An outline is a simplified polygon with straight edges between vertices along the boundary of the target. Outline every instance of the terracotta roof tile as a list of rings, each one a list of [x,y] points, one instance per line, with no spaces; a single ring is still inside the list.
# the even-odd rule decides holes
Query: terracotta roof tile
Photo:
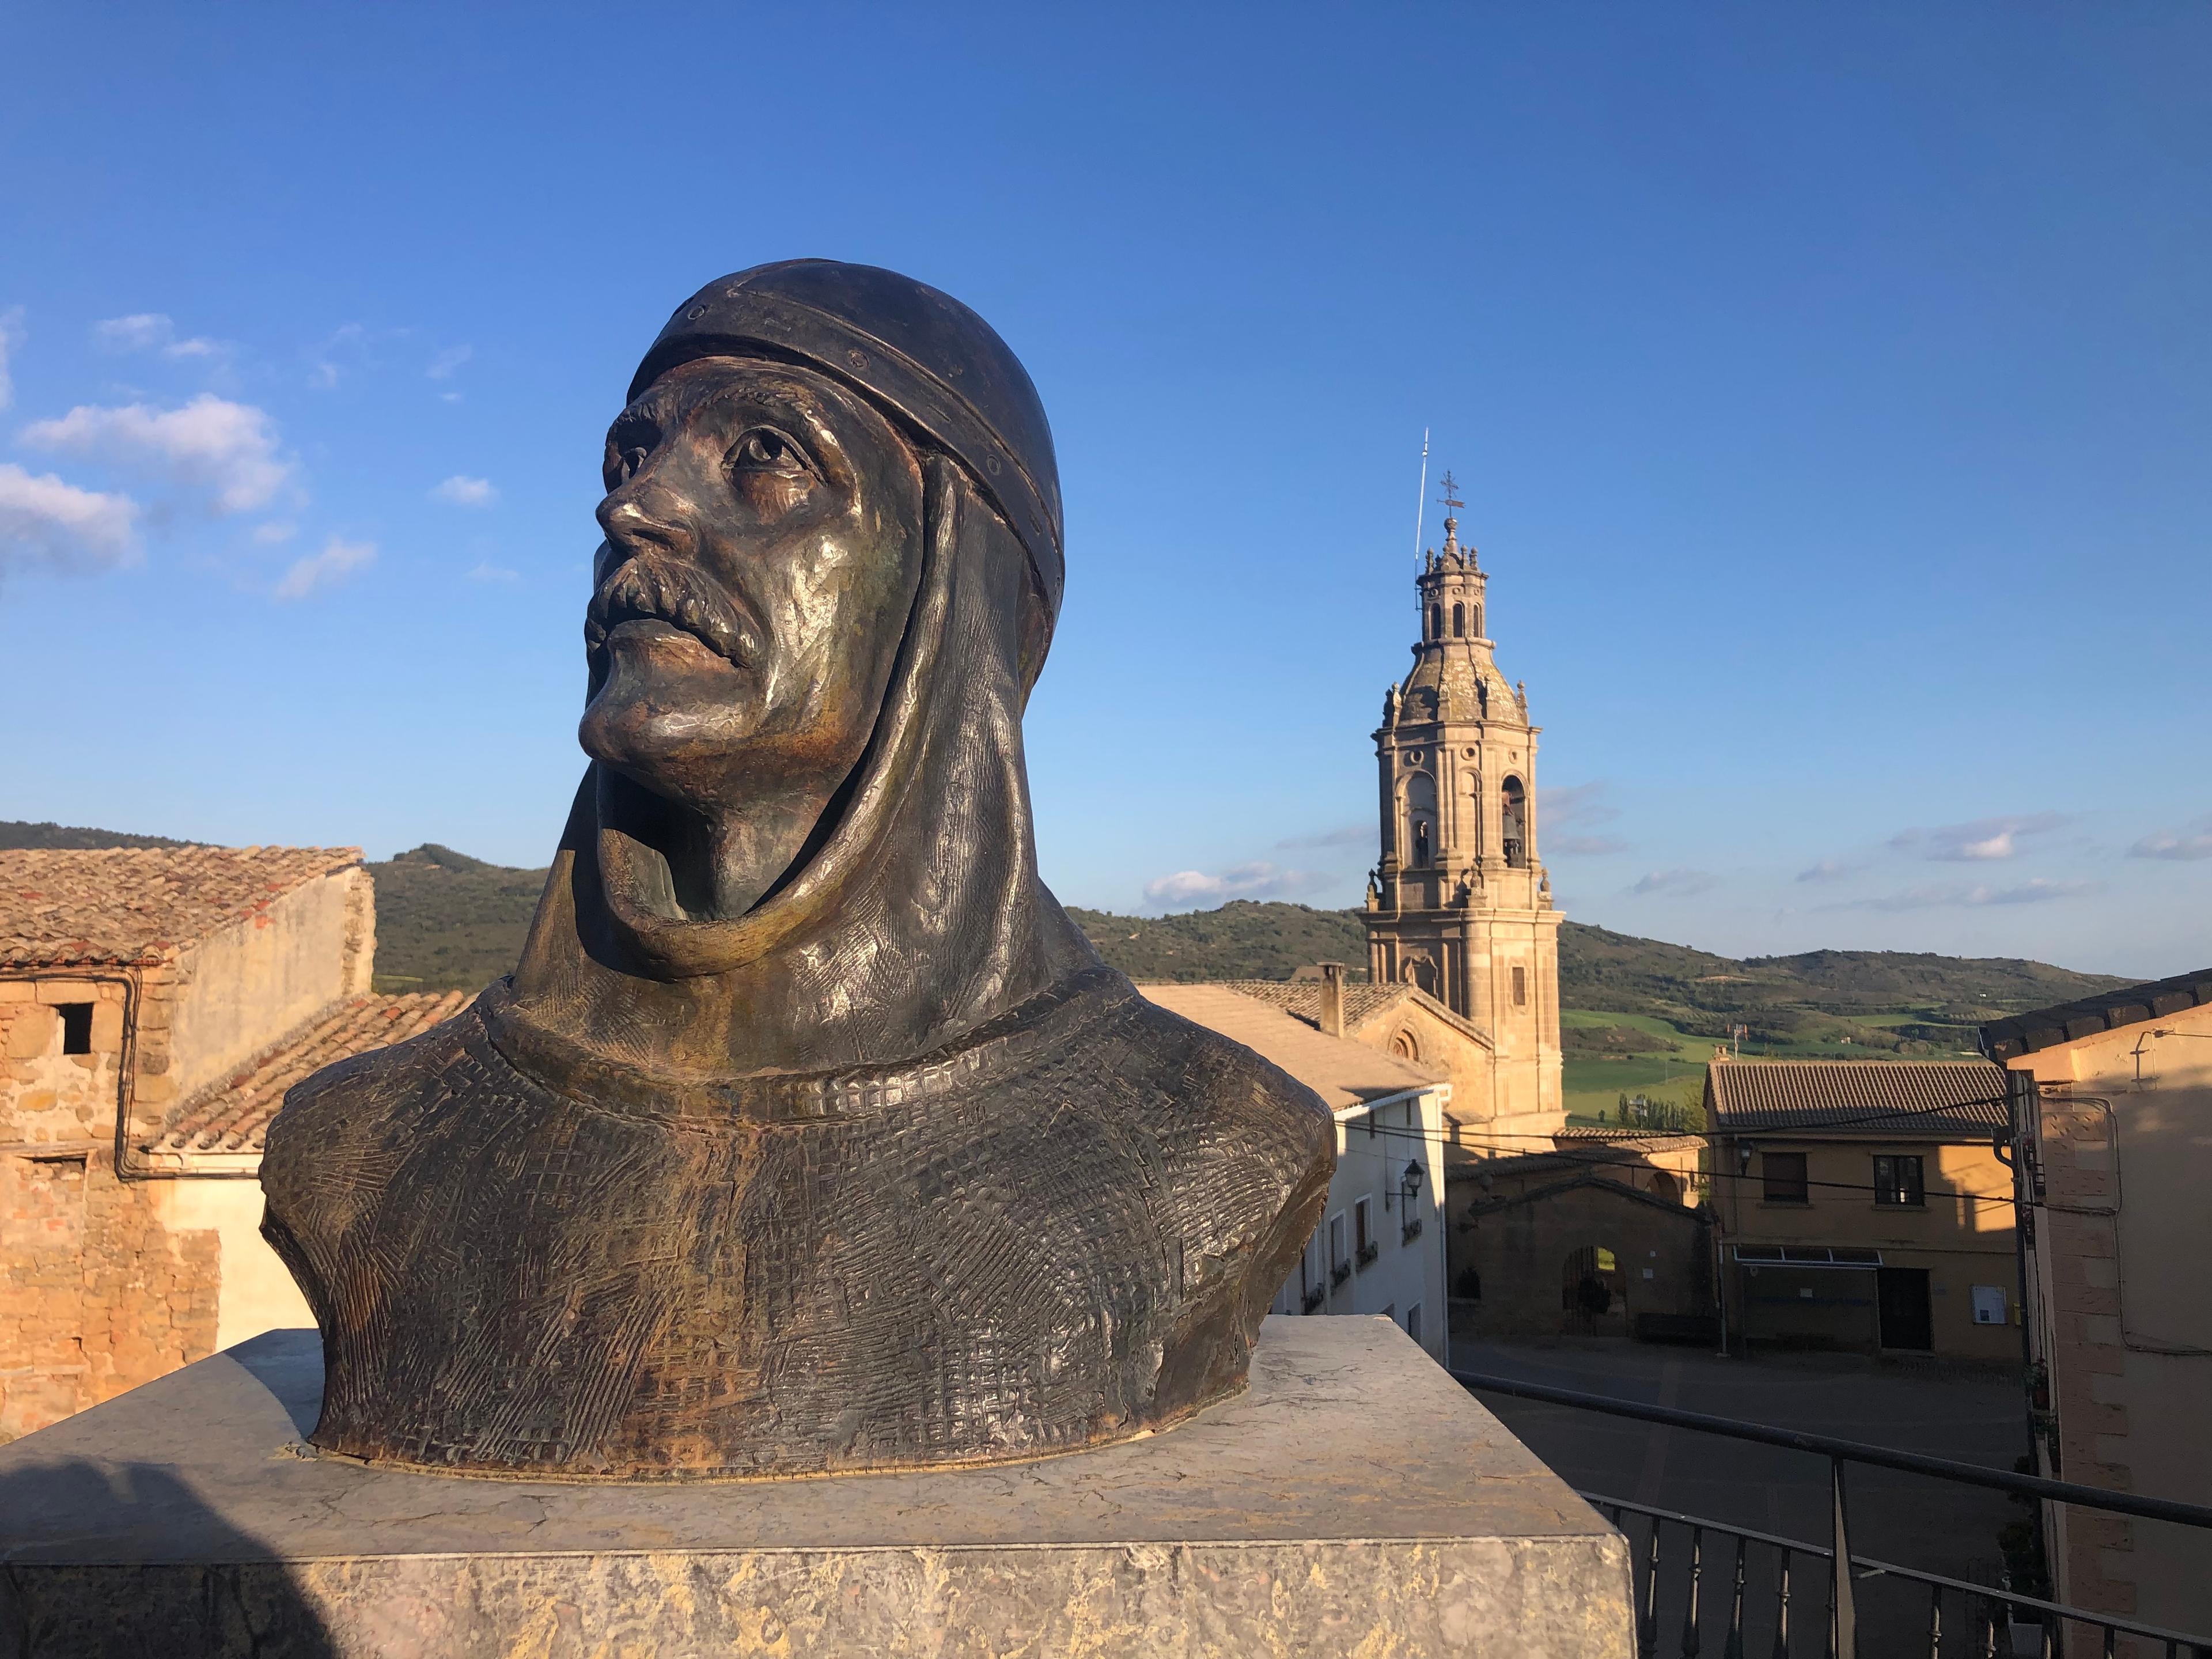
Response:
[[[1238,994],[1266,1003],[1315,1028],[1319,1028],[1321,984],[1316,981],[1231,981],[1217,982]],[[1404,984],[1348,982],[1343,987],[1344,1012],[1346,1027],[1358,1026],[1411,994],[1411,988]]]
[[[251,916],[283,893],[318,877],[361,863],[359,848],[192,847],[88,850],[27,849],[0,851],[0,967],[145,963]]]
[[[2004,1070],[1985,1060],[1860,1061],[1723,1060],[1708,1066],[1706,1099],[1716,1132],[1724,1134],[1784,1131],[1887,1138],[1985,1139],[1990,1130],[2008,1124]]]
[[[299,1039],[258,1059],[223,1083],[185,1103],[149,1143],[149,1151],[173,1155],[257,1152],[262,1149],[264,1132],[289,1088],[327,1064],[415,1036],[458,1013],[472,1000],[473,993],[453,992],[365,996],[346,1004],[302,1034]]]
[[[2125,988],[2086,999],[1985,1024],[1980,1029],[1981,1047],[1985,1054],[2001,1061],[2106,1030],[2166,1018],[2190,1007],[2212,1002],[2212,968]]]

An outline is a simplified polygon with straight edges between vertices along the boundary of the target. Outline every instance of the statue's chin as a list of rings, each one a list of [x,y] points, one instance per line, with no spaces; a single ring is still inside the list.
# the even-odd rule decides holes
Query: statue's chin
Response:
[[[689,635],[670,629],[659,635],[611,639],[605,666],[579,726],[580,744],[590,757],[636,780],[654,793],[706,811],[727,791],[732,759],[757,733],[762,710],[750,677]]]

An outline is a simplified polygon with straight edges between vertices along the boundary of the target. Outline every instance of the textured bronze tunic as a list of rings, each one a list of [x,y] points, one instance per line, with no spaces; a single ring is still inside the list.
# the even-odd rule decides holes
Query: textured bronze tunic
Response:
[[[328,1383],[318,1444],[341,1453],[436,1467],[623,1477],[793,1474],[1006,1460],[1114,1440],[1158,1427],[1238,1387],[1259,1322],[1320,1215],[1333,1154],[1333,1123],[1318,1097],[1253,1053],[1145,1001],[1118,973],[1092,967],[913,1064],[693,1086],[610,1065],[510,1015],[504,984],[434,1032],[326,1070],[293,1091],[267,1139],[268,1234],[312,1296],[325,1338]]]

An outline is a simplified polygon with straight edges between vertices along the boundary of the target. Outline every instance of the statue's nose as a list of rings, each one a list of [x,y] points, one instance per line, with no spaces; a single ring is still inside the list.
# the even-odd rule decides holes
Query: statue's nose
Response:
[[[689,557],[696,549],[696,538],[689,525],[690,515],[681,497],[667,489],[641,477],[606,496],[597,509],[597,517],[611,544],[628,556],[651,550]]]

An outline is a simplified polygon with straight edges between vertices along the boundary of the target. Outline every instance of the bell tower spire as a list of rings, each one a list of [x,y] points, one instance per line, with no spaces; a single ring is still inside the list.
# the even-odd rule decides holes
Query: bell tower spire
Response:
[[[1487,632],[1486,581],[1475,547],[1459,539],[1463,500],[1449,471],[1439,480],[1446,515],[1442,548],[1425,550],[1416,580],[1420,625],[1410,673],[1389,690],[1376,741],[1382,847],[1365,915],[1372,980],[1414,985],[1482,1030],[1494,1048],[1495,1098],[1488,1103],[1455,1100],[1455,1117],[1563,1119],[1557,990],[1557,932],[1559,921],[1539,851],[1534,769],[1539,729],[1530,722],[1526,691],[1504,678]]]

